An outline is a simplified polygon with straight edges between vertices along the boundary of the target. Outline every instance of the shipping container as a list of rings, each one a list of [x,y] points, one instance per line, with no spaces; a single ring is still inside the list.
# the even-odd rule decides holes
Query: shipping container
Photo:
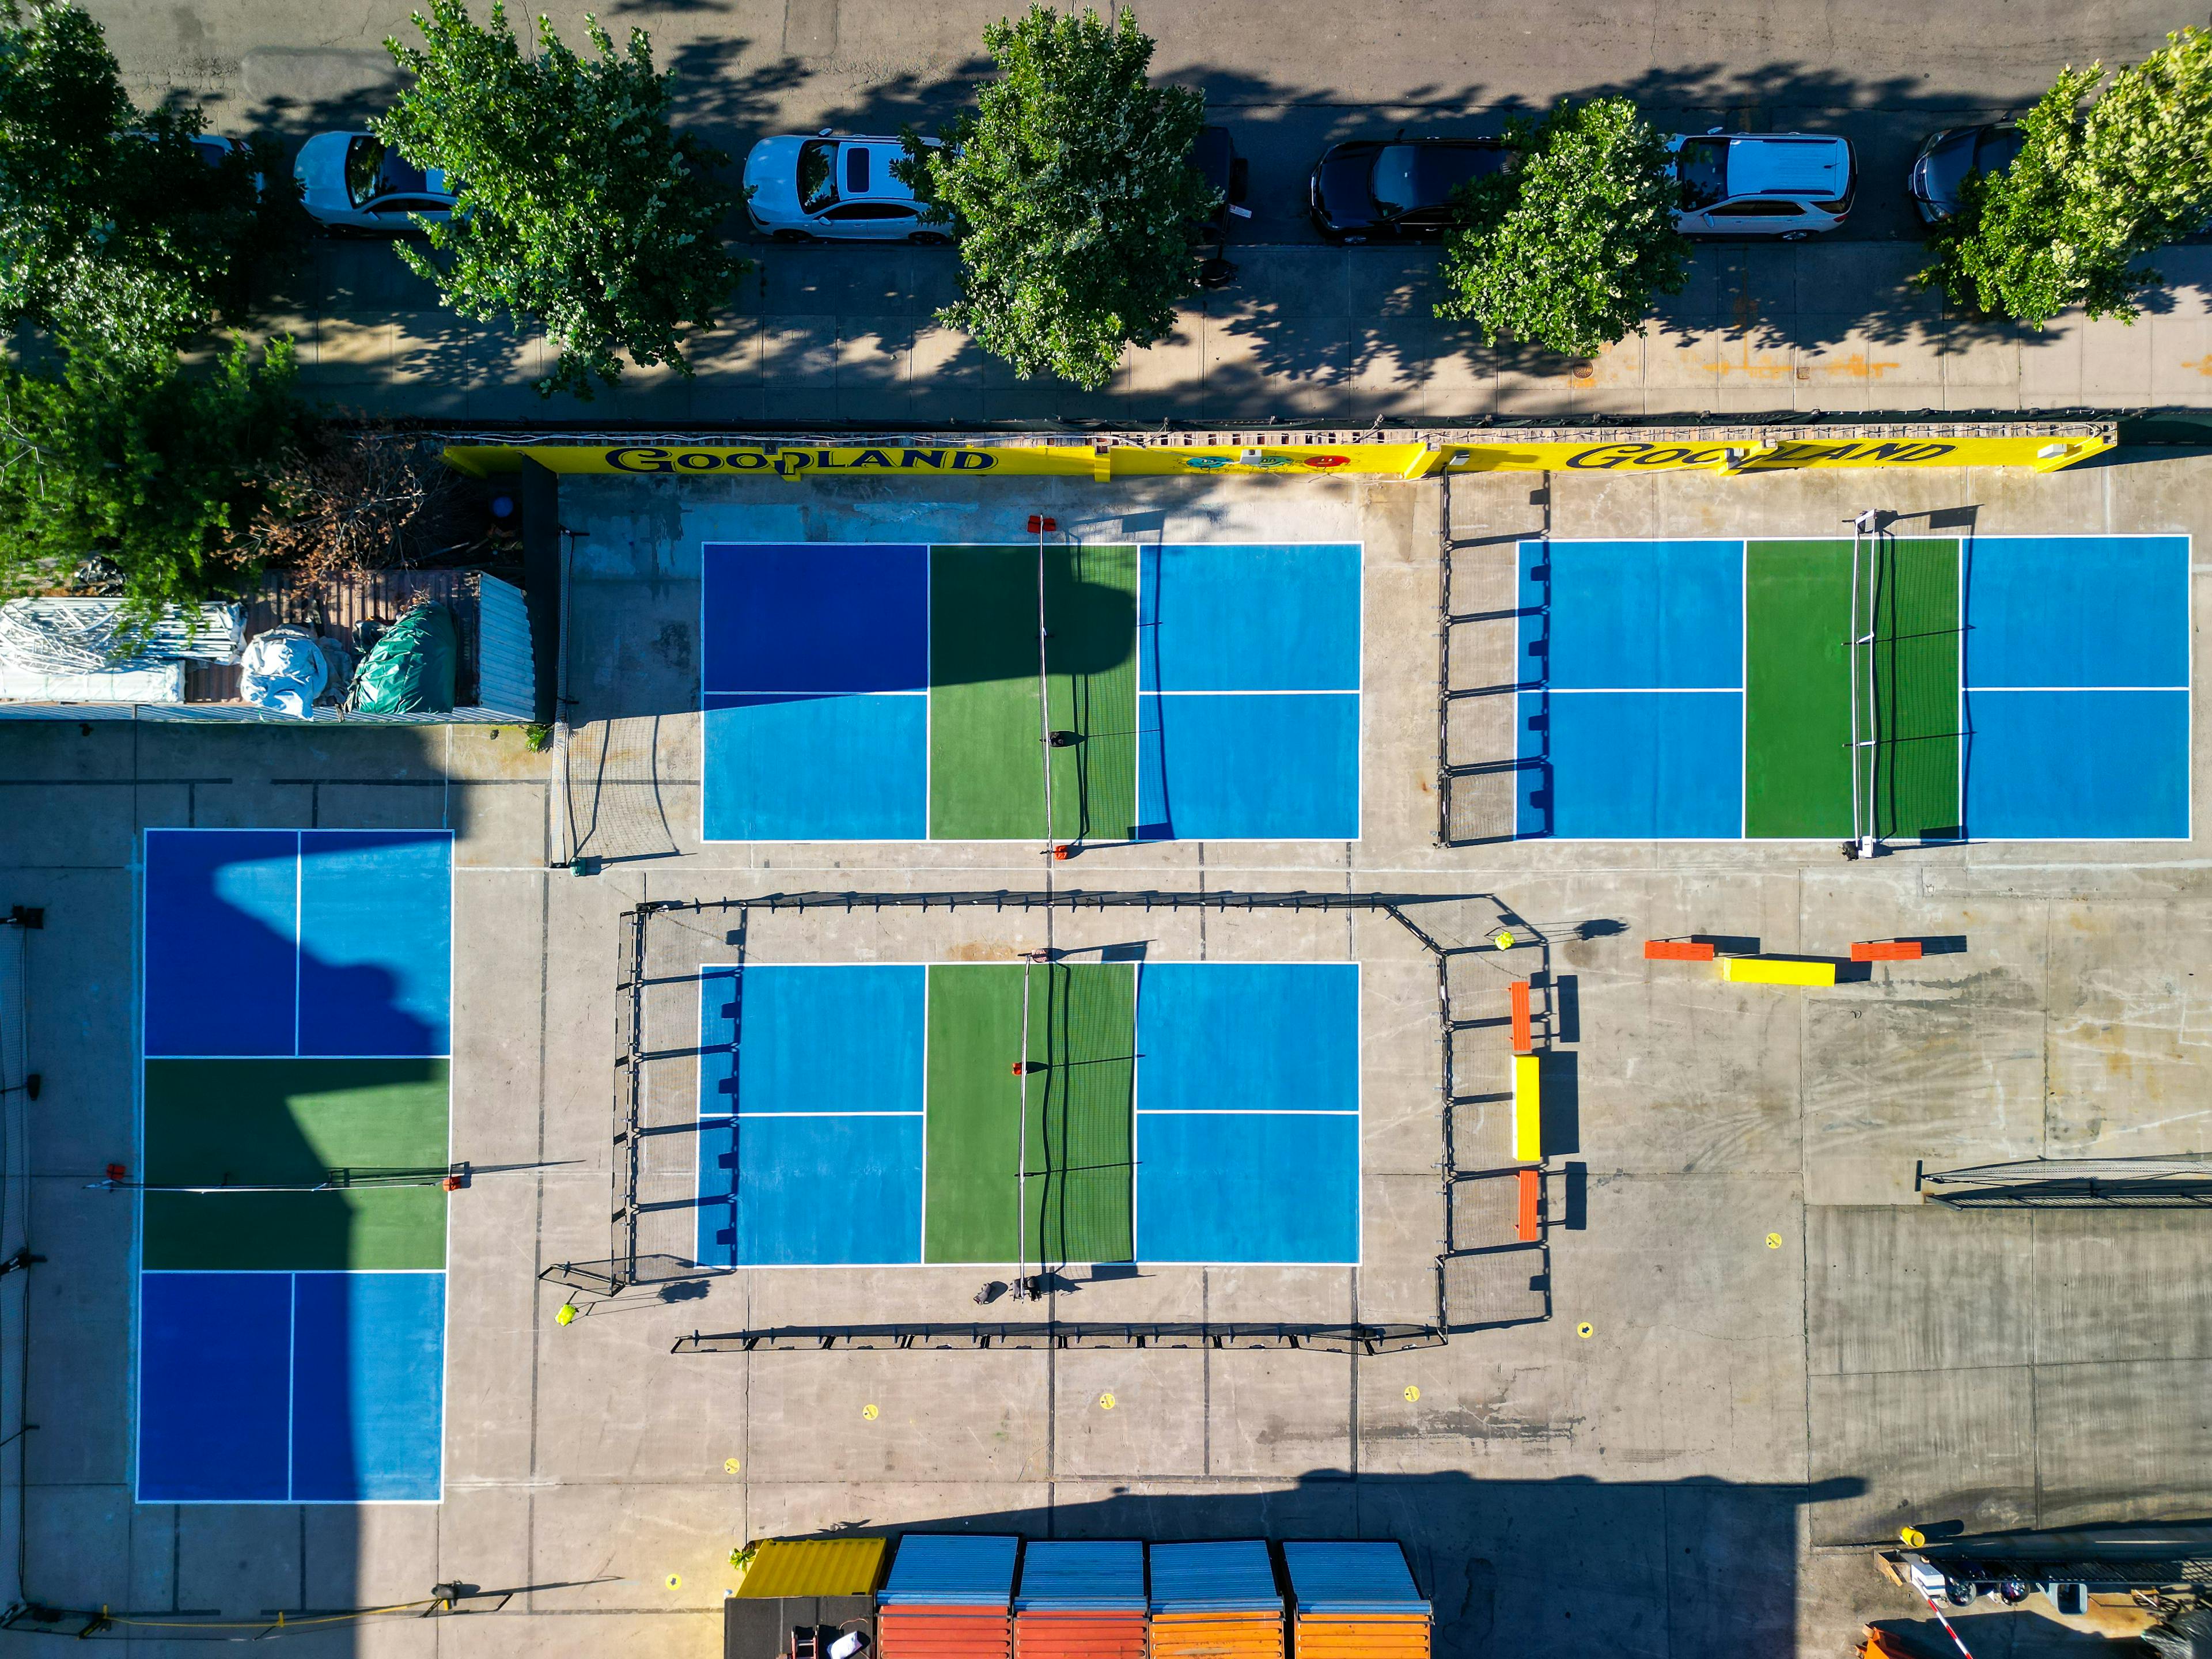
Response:
[[[1152,1612],[1271,1611],[1279,1615],[1284,1607],[1266,1543],[1257,1540],[1156,1544],[1149,1547],[1150,1602]]]
[[[1419,1595],[1401,1547],[1390,1541],[1289,1542],[1282,1547],[1295,1607],[1291,1649],[1296,1659],[1428,1659],[1431,1650],[1431,1604]]]
[[[1024,1553],[1019,1584],[1013,1605],[1017,1610],[1147,1612],[1143,1544],[1132,1540],[1050,1540],[1030,1543]]]
[[[1419,1595],[1401,1547],[1394,1541],[1285,1542],[1282,1551],[1297,1613],[1412,1613],[1428,1619],[1431,1607]]]
[[[1011,1605],[1020,1541],[1011,1536],[908,1534],[902,1539],[879,1600],[879,1639],[883,1659],[1011,1659],[1013,1645]]]
[[[1147,1612],[1144,1547],[1136,1541],[1053,1540],[1030,1543],[1025,1550],[1015,1604],[1015,1659],[1145,1659]]]
[[[908,1534],[902,1537],[879,1598],[882,1607],[992,1607],[1005,1610],[1012,1602],[1020,1540],[1013,1536]]]

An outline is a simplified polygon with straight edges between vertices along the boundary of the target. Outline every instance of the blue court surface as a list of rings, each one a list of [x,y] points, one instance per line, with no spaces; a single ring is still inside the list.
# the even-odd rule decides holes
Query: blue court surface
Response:
[[[2191,834],[2190,540],[2187,537],[1973,538],[1961,549],[1966,629],[1962,649],[1963,798],[1968,833],[1983,839],[2186,839]]]
[[[294,1191],[225,1199],[198,1234],[219,1256],[228,1237],[221,1214],[270,1240],[276,1271],[220,1271],[191,1258],[138,1273],[137,1496],[143,1503],[436,1501],[441,1491],[445,1273],[435,1270],[313,1270],[304,1259],[346,1226],[347,1197]],[[452,839],[447,832],[149,830],[144,844],[143,1055],[163,1061],[166,1078],[204,1080],[198,1097],[222,1098],[226,1080],[255,1085],[270,1066],[296,1076],[299,1060],[441,1059],[451,1053]],[[298,1147],[270,1146],[242,1121],[233,1148],[240,1185],[254,1183],[256,1157],[298,1159]],[[416,1211],[434,1260],[443,1256],[443,1202]],[[222,1142],[224,1125],[200,1123],[198,1139]],[[448,1155],[441,1126],[433,1159]]]
[[[1830,697],[1841,734],[1849,678],[1849,599],[1778,582],[1750,584],[1750,544],[1737,539],[1523,542],[1519,550],[1516,834],[1560,838],[1734,840],[1748,835],[1808,836],[1768,800],[1750,809],[1750,779],[1791,772],[1793,687],[1770,680],[1752,697],[1746,658],[1762,647],[1804,662],[1805,698]],[[1917,651],[1911,695],[1925,699],[1936,673],[1944,678],[1923,748],[1909,752],[1902,738],[1883,750],[1883,765],[1911,770],[1921,794],[1948,795],[1958,824],[1942,838],[2051,840],[2175,839],[2190,836],[2190,539],[2180,536],[1917,538],[1916,557],[1956,553],[1958,594],[1916,589],[1912,603],[1946,617],[1932,650],[1907,630],[1885,661]],[[1848,814],[1848,741],[1834,737],[1839,796],[1798,813],[1801,821]],[[1849,557],[1850,541],[1761,544],[1773,559]],[[1928,776],[1929,754],[1940,755],[1943,778]]]
[[[919,964],[837,964],[706,969],[702,980],[698,1260],[716,1266],[911,1265],[926,1260],[926,1194],[954,1188],[926,1167],[926,1126],[934,1112],[961,1115],[969,1102],[933,1095],[933,1089],[1006,1086],[994,1048],[983,1053],[981,1079],[935,1072],[927,1052],[932,969]],[[1135,1259],[1158,1262],[1357,1264],[1360,1255],[1359,976],[1356,963],[1138,963],[1133,1034],[1134,1059],[1133,1097],[1115,1107],[1127,1121]],[[1017,1045],[1022,969],[1007,966],[1010,1022],[988,1041]],[[1014,1182],[1014,1160],[1008,1155],[1000,1184]]]
[[[143,1051],[149,1056],[422,1057],[449,1054],[451,836],[445,832],[149,830],[145,834]]]
[[[921,544],[708,544],[702,547],[702,704],[704,735],[703,838],[711,842],[920,840],[967,821],[945,804],[954,790],[933,771],[976,756],[994,777],[1025,778],[1035,765],[1034,715],[981,733],[957,724],[975,719],[972,698],[947,712],[932,667],[1036,696],[1029,547],[1008,547],[1006,578],[1024,592],[996,593],[994,618],[931,613],[933,547]],[[1118,663],[1086,661],[1085,708],[1114,769],[1133,803],[1122,824],[1132,839],[1356,839],[1360,830],[1361,549],[1353,544],[1153,545],[1137,550],[1135,605],[1110,625],[1126,638]],[[1068,621],[1068,640],[1097,629],[1099,613]]]
[[[160,1273],[141,1277],[138,1501],[147,1503],[433,1501],[440,1496],[445,1279],[442,1273]]]
[[[1139,836],[1149,840],[1358,839],[1360,830],[1361,549],[1354,544],[1153,546],[1141,549],[1139,599]]]

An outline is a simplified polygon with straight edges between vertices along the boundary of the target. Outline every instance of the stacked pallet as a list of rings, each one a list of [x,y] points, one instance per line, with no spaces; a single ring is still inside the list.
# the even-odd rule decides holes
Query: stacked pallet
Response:
[[[1282,1546],[1294,1603],[1294,1649],[1297,1659],[1430,1659],[1431,1608],[1419,1595],[1400,1546],[1394,1542],[1292,1542]]]
[[[1284,1601],[1276,1582],[1267,1545],[1261,1541],[1154,1544],[1149,1550],[1152,1659],[1283,1659],[1285,1650]]]
[[[1014,1659],[1146,1659],[1148,1602],[1146,1589],[1144,1547],[1136,1541],[1044,1541],[1030,1543],[1024,1550],[1019,1588],[1014,1601]]]
[[[901,1540],[887,1581],[878,1597],[878,1638],[884,1659],[1010,1659],[1013,1650],[1012,1603],[1019,1540],[1011,1536],[907,1534]]]

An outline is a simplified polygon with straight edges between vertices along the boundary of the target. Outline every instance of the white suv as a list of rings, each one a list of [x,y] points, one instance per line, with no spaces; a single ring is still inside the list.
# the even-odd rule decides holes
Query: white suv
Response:
[[[1857,171],[1855,154],[1847,139],[1806,134],[1727,134],[1717,128],[1702,136],[1674,135],[1667,140],[1676,178],[1686,186],[1686,204],[1677,215],[1677,227],[1686,234],[1736,239],[1755,237],[1796,240],[1842,226],[1852,204]]]

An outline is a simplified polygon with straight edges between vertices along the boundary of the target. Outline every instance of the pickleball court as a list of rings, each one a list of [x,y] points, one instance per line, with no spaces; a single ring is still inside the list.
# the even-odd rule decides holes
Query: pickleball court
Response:
[[[1097,545],[1050,537],[1024,544],[708,542],[702,548],[703,836],[709,842],[1024,840],[1103,843],[1169,840],[1352,840],[1360,835],[1361,550],[1356,544]]]
[[[445,831],[152,830],[144,835],[143,1032],[137,1497],[147,1503],[435,1501],[441,1496],[444,1367],[452,955],[452,839]]]
[[[701,975],[698,1261],[720,1266],[1168,1262],[1352,1264],[1360,1260],[1359,968],[1345,963],[1100,962],[850,963],[707,968]]]
[[[2185,536],[1884,536],[1854,538],[1554,541],[1521,544],[1517,630],[1518,835],[1574,839],[1715,840],[1873,836],[1900,842],[2180,840],[2190,836],[2190,539]]]

